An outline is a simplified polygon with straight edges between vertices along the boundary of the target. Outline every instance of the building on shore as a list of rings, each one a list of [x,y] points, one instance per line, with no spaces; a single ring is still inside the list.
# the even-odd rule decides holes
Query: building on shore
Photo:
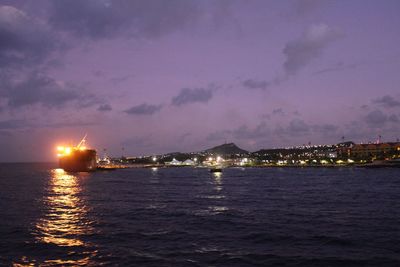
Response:
[[[367,144],[356,144],[351,148],[351,152],[350,153],[353,158],[357,159],[361,158],[366,159],[376,158],[383,159],[389,157],[398,156],[400,153],[400,142],[391,142],[389,143],[381,143],[373,144],[375,143]]]

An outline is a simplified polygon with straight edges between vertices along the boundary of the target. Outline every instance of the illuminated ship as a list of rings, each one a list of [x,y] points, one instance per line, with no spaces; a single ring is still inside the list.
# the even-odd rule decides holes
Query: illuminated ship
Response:
[[[96,156],[96,150],[86,148],[85,144],[86,142],[86,134],[85,136],[76,147],[72,147],[68,146],[67,147],[61,146],[57,147],[59,162],[59,167],[69,172],[85,172],[94,171],[97,169]]]

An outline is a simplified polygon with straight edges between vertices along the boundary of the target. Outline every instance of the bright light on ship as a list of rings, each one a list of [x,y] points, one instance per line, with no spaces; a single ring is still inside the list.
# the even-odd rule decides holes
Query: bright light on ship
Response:
[[[71,147],[66,147],[64,151],[65,154],[67,155],[71,154]]]
[[[57,149],[58,153],[57,154],[58,157],[62,157],[66,155],[68,155],[72,153],[72,148],[70,147],[58,146]],[[87,148],[82,148],[85,149]],[[82,149],[81,147],[80,149]]]

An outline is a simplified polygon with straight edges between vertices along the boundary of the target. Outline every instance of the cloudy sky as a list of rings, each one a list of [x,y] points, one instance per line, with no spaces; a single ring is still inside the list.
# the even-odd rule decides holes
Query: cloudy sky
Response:
[[[87,132],[89,145],[101,151],[105,148],[112,156],[197,151],[226,142],[233,142],[247,150],[311,143],[315,144],[340,142],[342,138],[359,142],[375,141],[379,134],[388,142],[400,138],[400,0],[348,0],[344,1],[290,0],[283,1],[245,0],[207,0],[201,1],[179,0],[154,0],[18,1],[0,0],[0,161],[40,161],[55,160],[54,146],[63,143],[77,143]]]

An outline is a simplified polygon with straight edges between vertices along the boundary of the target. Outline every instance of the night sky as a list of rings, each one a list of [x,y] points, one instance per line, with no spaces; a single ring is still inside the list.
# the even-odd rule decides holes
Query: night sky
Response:
[[[55,146],[59,144],[78,143],[87,132],[88,144],[101,152],[105,147],[111,156],[152,154],[197,151],[227,142],[234,142],[243,149],[254,151],[258,149],[307,144],[338,143],[343,138],[357,142],[375,141],[380,134],[385,141],[396,141],[400,136],[400,0],[288,1],[225,0],[201,1],[174,0],[78,1],[4,1],[0,2],[0,161],[42,161],[55,160]]]

